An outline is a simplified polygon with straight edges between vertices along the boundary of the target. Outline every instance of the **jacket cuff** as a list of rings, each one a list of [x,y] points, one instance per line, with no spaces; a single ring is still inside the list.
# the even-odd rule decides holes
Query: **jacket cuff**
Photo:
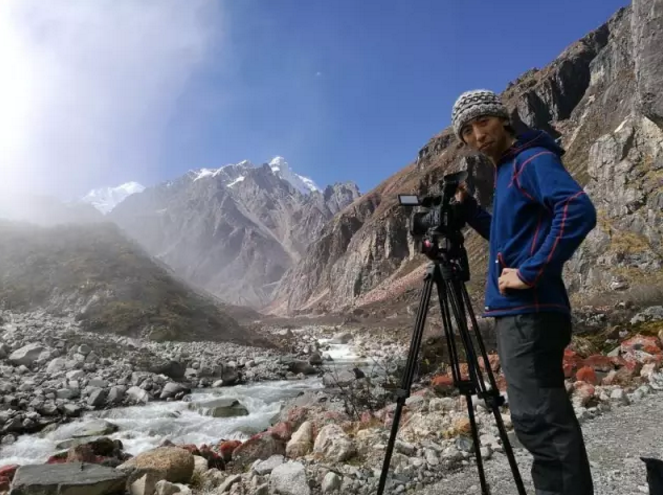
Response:
[[[526,278],[523,275],[520,270],[515,271],[517,275],[520,280],[529,287],[532,288],[536,285],[535,284],[531,282]]]

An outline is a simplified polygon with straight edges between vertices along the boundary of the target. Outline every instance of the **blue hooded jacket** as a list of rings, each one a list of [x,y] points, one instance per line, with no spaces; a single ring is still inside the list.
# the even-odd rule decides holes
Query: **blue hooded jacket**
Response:
[[[516,143],[505,154],[496,166],[493,211],[492,217],[471,198],[466,206],[467,223],[490,243],[490,254],[483,316],[498,316],[547,311],[571,313],[568,295],[562,277],[563,264],[569,259],[596,224],[596,210],[581,186],[573,179],[560,161],[565,151],[557,145],[550,135],[542,131],[532,131],[519,136]],[[508,289],[505,295],[499,294],[498,279],[504,267],[517,269],[518,276],[529,288],[520,290]]]

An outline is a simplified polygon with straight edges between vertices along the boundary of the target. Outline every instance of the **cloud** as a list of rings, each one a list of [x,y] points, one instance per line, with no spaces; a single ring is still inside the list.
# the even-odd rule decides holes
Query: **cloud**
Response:
[[[223,17],[218,0],[1,0],[0,8],[0,182],[5,188],[38,192],[57,192],[61,195],[79,194],[86,188],[99,185],[111,177],[125,181],[158,166],[160,149],[165,129],[181,95],[198,72],[212,62],[218,63],[224,39]]]

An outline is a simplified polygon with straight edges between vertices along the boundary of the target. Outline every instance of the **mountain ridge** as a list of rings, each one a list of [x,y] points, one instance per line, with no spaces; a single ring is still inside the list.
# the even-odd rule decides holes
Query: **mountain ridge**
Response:
[[[360,196],[357,186],[350,182],[331,185],[322,190],[314,184],[293,184],[292,171],[282,159],[257,166],[246,161],[214,169],[201,169],[147,189],[141,193],[128,197],[109,214],[109,219],[115,222],[131,237],[136,240],[152,255],[168,264],[187,281],[210,292],[228,303],[259,309],[271,300],[272,293],[286,269],[298,261],[307,244],[314,239],[325,223],[344,207]]]
[[[42,310],[52,314],[74,315],[85,330],[148,338],[152,340],[186,341],[205,340],[267,345],[263,338],[240,325],[226,312],[233,310],[196,291],[178,278],[170,268],[149,256],[138,244],[125,237],[117,226],[110,222],[100,222],[86,225],[76,224],[42,227],[20,222],[0,221],[0,299],[4,308],[16,311]]]

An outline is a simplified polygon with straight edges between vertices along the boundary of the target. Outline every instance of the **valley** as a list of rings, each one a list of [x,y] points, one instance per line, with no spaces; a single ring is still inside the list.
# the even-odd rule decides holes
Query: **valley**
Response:
[[[147,185],[143,180],[97,188],[71,201],[25,195],[0,195],[0,494],[31,495],[46,485],[48,494],[141,495],[373,495],[377,488],[428,260],[418,250],[409,228],[409,210],[397,205],[397,194],[433,194],[444,174],[466,169],[469,192],[490,211],[494,186],[493,165],[484,157],[471,154],[448,127],[431,136],[410,162],[366,192],[353,181],[317,184],[280,155],[256,165],[250,161],[205,166]],[[516,129],[546,129],[565,150],[564,163],[595,204],[599,222],[564,268],[564,280],[573,304],[574,335],[563,358],[564,383],[587,442],[598,494],[648,493],[646,466],[639,456],[663,457],[663,437],[658,432],[663,385],[663,199],[663,49],[663,0],[634,0],[540,68],[531,68],[509,83],[501,94]],[[395,446],[387,494],[479,493],[476,450],[471,439],[467,405],[455,389],[438,305],[433,301]],[[471,399],[488,476],[500,493],[514,494],[502,439],[485,404],[476,395]],[[497,352],[494,320],[478,316],[478,329],[487,345],[488,361],[479,364],[493,373],[505,404],[500,408],[528,490],[532,490],[529,455],[513,432],[503,367]],[[468,228],[463,231],[471,270],[468,289],[478,315],[483,303],[489,244]]]

